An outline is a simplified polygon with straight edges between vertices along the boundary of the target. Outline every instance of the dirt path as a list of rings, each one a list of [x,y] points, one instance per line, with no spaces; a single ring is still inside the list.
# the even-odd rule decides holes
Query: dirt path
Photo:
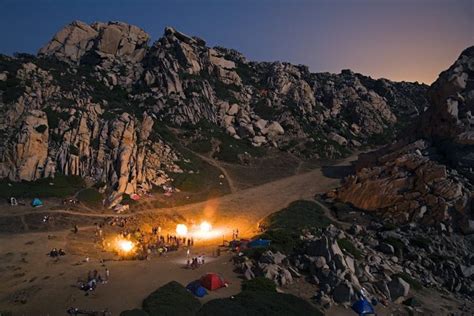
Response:
[[[231,194],[236,192],[238,190],[237,189],[232,179],[229,175],[226,169],[221,165],[219,161],[193,151],[190,151],[194,154],[203,160],[215,167],[219,169],[224,176],[226,181],[227,181],[229,186],[230,192]]]
[[[102,218],[113,217],[125,218],[135,216],[154,214],[167,214],[178,213],[190,218],[204,218],[211,221],[216,225],[220,225],[231,231],[234,227],[240,227],[241,233],[254,234],[257,222],[262,218],[286,206],[293,201],[299,199],[313,199],[315,194],[327,191],[339,185],[340,179],[325,176],[322,172],[322,168],[318,168],[311,171],[281,179],[248,189],[237,191],[233,193],[207,201],[169,208],[151,208],[137,212],[124,214],[108,213],[93,213],[60,209],[56,210],[45,210],[40,212],[51,214],[66,214],[78,216]],[[21,211],[15,209],[8,212],[2,212],[1,216],[22,216],[38,213],[38,209]],[[346,166],[357,157],[351,156],[339,162],[334,166]],[[227,176],[224,168],[220,166],[231,187],[233,186],[231,178]],[[333,217],[330,211],[323,206],[329,216]],[[210,163],[215,160],[207,158]]]

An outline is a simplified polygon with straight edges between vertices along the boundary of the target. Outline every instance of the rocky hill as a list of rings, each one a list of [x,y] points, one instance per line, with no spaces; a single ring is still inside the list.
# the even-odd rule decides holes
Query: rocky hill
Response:
[[[346,70],[339,74],[313,73],[305,66],[279,62],[251,62],[237,51],[220,47],[209,48],[201,38],[188,36],[168,27],[161,38],[150,45],[150,36],[138,27],[119,22],[85,24],[76,20],[58,32],[36,55],[18,54],[14,57],[0,56],[0,131],[3,140],[0,145],[0,177],[16,181],[32,181],[59,173],[67,175],[78,175],[95,183],[105,183],[114,200],[122,194],[146,191],[171,180],[170,175],[186,171],[182,146],[231,162],[243,163],[251,156],[257,156],[270,147],[293,153],[303,158],[339,158],[360,147],[382,144],[392,141],[398,131],[427,108],[426,86],[418,83],[394,82],[384,79],[377,80]],[[179,147],[173,140],[173,133],[180,133]]]
[[[382,149],[375,153],[371,153],[359,161],[358,172],[354,175],[347,178],[344,185],[329,195],[364,210],[383,214],[384,218],[398,223],[419,222],[426,224],[448,225],[455,224],[453,228],[459,228],[466,233],[474,233],[473,188],[474,121],[472,114],[474,107],[474,46],[464,51],[454,64],[447,70],[443,72],[429,90],[430,107],[419,118],[413,133],[402,138],[399,143]]]

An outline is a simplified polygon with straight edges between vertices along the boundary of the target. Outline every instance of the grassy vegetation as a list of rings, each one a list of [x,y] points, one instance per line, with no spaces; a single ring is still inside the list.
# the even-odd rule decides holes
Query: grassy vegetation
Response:
[[[357,248],[354,245],[349,239],[344,238],[342,239],[338,239],[337,242],[340,248],[344,251],[350,254],[356,259],[362,259],[363,255],[361,251]]]
[[[316,202],[300,200],[291,203],[288,207],[268,216],[260,222],[260,227],[266,231],[259,236],[261,239],[268,239],[272,240],[270,248],[276,250],[286,253],[293,251],[300,243],[299,237],[301,230],[306,229],[315,230],[325,228],[331,224],[331,220],[326,217],[323,210]]]
[[[412,244],[420,248],[427,249],[429,248],[431,244],[431,240],[422,236],[418,236],[416,237],[411,239],[410,242]]]
[[[94,188],[88,188],[81,191],[77,194],[77,199],[81,202],[85,204],[86,206],[94,208],[101,208],[102,206],[102,201],[104,197],[103,195]]]
[[[143,302],[142,306],[143,310],[151,316],[166,315],[195,315],[201,307],[201,304],[197,298],[192,294],[183,286],[176,281],[172,281],[161,287],[147,297]]]
[[[279,111],[272,107],[265,104],[265,100],[266,99],[262,98],[255,103],[254,108],[255,113],[260,117],[267,120],[275,120],[275,118],[279,113],[280,115]]]
[[[383,241],[393,246],[395,251],[395,254],[398,256],[403,256],[404,251],[405,253],[405,248],[406,248],[403,242],[400,240],[396,238],[392,237],[388,237]]]
[[[278,229],[290,231],[300,231],[306,228],[310,229],[319,228],[325,228],[331,224],[331,220],[326,217],[322,208],[316,202],[303,200],[299,200],[293,202],[287,207],[266,217],[260,224],[263,229],[272,230],[278,230]]]
[[[60,198],[72,195],[79,190],[85,187],[85,184],[82,178],[78,176],[66,176],[57,174],[54,179],[52,178],[45,178],[30,182],[25,181],[19,182],[12,182],[5,179],[0,179],[0,197],[5,198],[13,197],[22,198],[28,198],[37,197],[41,198],[52,197],[60,197]],[[50,185],[51,182],[54,185]]]
[[[252,146],[248,140],[238,140],[225,133],[222,128],[206,121],[202,121],[194,126],[190,126],[185,134],[189,135],[193,134],[198,137],[198,140],[194,141],[189,145],[190,149],[200,153],[209,153],[212,149],[211,142],[213,139],[218,141],[219,145],[219,151],[215,153],[214,157],[222,161],[233,163],[240,163],[239,154],[247,153],[254,157],[261,157],[267,152],[264,148]]]

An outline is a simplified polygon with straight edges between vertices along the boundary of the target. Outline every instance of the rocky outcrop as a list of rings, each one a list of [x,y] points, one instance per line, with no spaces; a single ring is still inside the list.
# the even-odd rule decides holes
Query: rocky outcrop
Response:
[[[366,155],[362,155],[358,163],[358,170],[355,175],[349,176],[341,187],[328,195],[344,202],[349,203],[361,209],[377,213],[398,223],[421,221],[426,224],[444,223],[448,225],[453,224],[466,233],[473,216],[472,154],[474,149],[469,139],[474,132],[471,117],[471,112],[474,100],[474,87],[471,83],[474,78],[472,68],[474,64],[474,50],[472,47],[465,50],[452,67],[441,73],[438,79],[430,88],[431,105],[426,112],[422,114],[417,125],[417,131],[397,144]],[[409,142],[415,137],[424,137],[420,140]]]
[[[387,131],[396,130],[397,120],[416,114],[425,104],[422,96],[427,88],[423,85],[376,80],[348,71],[337,74],[313,74],[305,66],[276,62],[252,62],[236,51],[219,47],[209,48],[202,39],[184,34],[170,27],[166,28],[162,37],[148,47],[149,35],[138,27],[121,22],[95,23],[91,24],[75,21],[63,28],[35,56],[20,54],[13,58],[1,56],[0,81],[0,132],[5,141],[0,146],[0,176],[16,180],[24,179],[31,180],[60,173],[89,177],[95,181],[106,182],[112,191],[120,193],[149,189],[151,185],[166,181],[166,170],[179,170],[173,162],[180,155],[161,139],[160,130],[164,124],[184,129],[190,126],[209,126],[220,129],[245,146],[266,147],[273,146],[304,157],[341,157],[357,147],[372,144],[376,138],[387,139]],[[39,117],[40,112],[47,128],[43,133],[36,132],[31,116]],[[188,142],[199,142],[204,133],[196,133]],[[249,150],[242,150],[238,157],[249,157]]]
[[[427,224],[435,224],[440,222],[451,223],[453,218],[464,218],[470,215],[471,196],[472,186],[467,180],[445,166],[434,161],[432,150],[426,142],[421,140],[379,157],[376,166],[360,169],[356,174],[345,179],[343,186],[329,195],[364,210],[375,212],[387,219],[391,218],[395,222],[403,223],[413,221],[420,221]]]
[[[429,93],[431,105],[427,112],[423,115],[420,126],[420,134],[424,137],[432,140],[435,144],[447,157],[451,165],[470,179],[474,181],[474,174],[473,170],[474,164],[474,119],[473,115],[474,105],[474,46],[465,50],[454,64],[447,70],[441,73],[437,81],[431,87]]]
[[[19,120],[18,132],[15,136],[14,142],[10,143],[6,154],[2,162],[0,162],[0,177],[8,177],[11,179],[19,181],[23,180],[30,181],[43,177],[44,173],[49,171],[44,169],[47,167],[49,132],[47,118],[44,112],[37,110],[32,110],[29,112],[25,113],[21,120]]]
[[[100,57],[123,57],[128,59],[133,62],[138,62],[142,60],[146,51],[146,45],[150,37],[146,32],[135,26],[120,22],[98,23],[94,23],[90,25],[80,21],[74,21],[56,33],[52,40],[39,50],[39,55],[50,56],[54,56],[62,60],[78,63],[87,54],[96,54]]]
[[[386,306],[389,302],[400,303],[424,287],[447,291],[471,301],[474,294],[473,280],[474,276],[474,258],[470,252],[470,242],[460,235],[454,234],[443,225],[439,224],[435,227],[413,224],[401,225],[397,228],[390,228],[379,221],[373,221],[365,227],[354,225],[344,231],[331,225],[324,229],[305,230],[300,234],[298,247],[284,254],[267,251],[260,256],[251,258],[240,256],[235,258],[236,267],[248,280],[258,276],[263,276],[272,280],[279,286],[286,287],[296,278],[300,278],[316,286],[316,294],[313,298],[323,309],[335,304],[350,306],[362,296],[370,301],[380,302]],[[390,247],[394,252],[387,253],[385,247]]]

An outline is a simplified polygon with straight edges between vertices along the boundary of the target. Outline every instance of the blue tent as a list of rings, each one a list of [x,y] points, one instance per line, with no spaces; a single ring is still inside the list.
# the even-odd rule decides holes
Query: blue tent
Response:
[[[39,207],[43,205],[43,202],[38,198],[34,198],[31,203],[32,206],[35,207]]]
[[[206,289],[202,286],[199,280],[194,280],[196,281],[193,281],[186,286],[187,291],[188,290],[196,296],[198,297],[202,297],[208,294]]]
[[[367,315],[374,314],[375,316],[375,312],[374,309],[372,305],[369,301],[364,298],[357,300],[352,306],[352,309],[358,314],[362,316],[363,315]]]
[[[251,248],[260,247],[265,247],[269,246],[271,242],[270,240],[260,239],[250,241],[247,245],[247,247]]]

